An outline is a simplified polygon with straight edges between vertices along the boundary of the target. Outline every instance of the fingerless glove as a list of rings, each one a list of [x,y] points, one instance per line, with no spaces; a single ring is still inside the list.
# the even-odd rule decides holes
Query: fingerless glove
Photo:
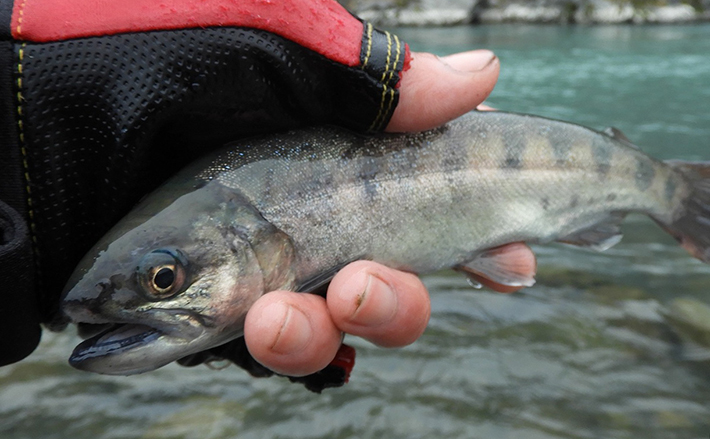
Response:
[[[0,364],[16,360],[17,345],[36,344],[38,329],[22,340],[3,345],[22,323],[36,329],[39,322],[52,322],[64,283],[83,254],[143,195],[197,156],[239,137],[311,124],[336,124],[360,131],[380,131],[387,125],[398,101],[397,85],[409,59],[407,46],[394,35],[373,29],[330,0],[293,0],[265,1],[121,0],[99,2],[85,0],[4,0],[0,1],[0,200],[14,221],[25,222],[24,233],[13,235],[26,241],[8,247],[9,239],[0,242],[0,282],[3,296],[14,296],[13,309],[3,307],[0,319]],[[0,221],[6,236],[12,219]]]

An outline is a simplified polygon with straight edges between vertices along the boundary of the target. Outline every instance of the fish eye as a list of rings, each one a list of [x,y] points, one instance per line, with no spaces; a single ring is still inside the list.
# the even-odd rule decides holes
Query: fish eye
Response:
[[[153,278],[153,283],[157,288],[165,290],[171,288],[174,283],[175,279],[175,270],[171,267],[161,267],[155,274]]]
[[[181,292],[186,283],[186,273],[187,259],[183,253],[178,249],[174,248],[161,248],[147,253],[142,259],[137,269],[137,273],[140,286],[144,296],[150,301],[163,300],[172,297],[178,293]]]

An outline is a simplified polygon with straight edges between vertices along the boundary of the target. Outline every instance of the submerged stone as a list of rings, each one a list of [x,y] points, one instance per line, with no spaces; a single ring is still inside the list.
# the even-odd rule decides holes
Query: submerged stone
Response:
[[[599,299],[604,302],[613,302],[625,300],[640,300],[645,299],[646,295],[643,289],[637,287],[626,285],[602,285],[591,287],[588,291]]]
[[[669,306],[666,315],[670,324],[682,334],[688,337],[693,341],[705,347],[710,347],[710,305],[702,302],[694,298],[684,297],[673,300]]]
[[[561,267],[540,266],[536,275],[537,284],[552,287],[562,287],[567,286],[582,289],[588,289],[593,287],[614,286],[614,281],[608,276],[581,270],[569,269]]]
[[[685,414],[669,410],[664,410],[656,413],[655,418],[658,427],[666,429],[689,428],[693,427],[694,423]]]
[[[199,396],[200,397],[190,397],[178,402],[184,405],[185,409],[180,409],[158,420],[147,428],[141,437],[143,439],[158,439],[195,437],[195,432],[203,432],[196,437],[236,437],[243,425],[247,410],[245,405],[240,402],[226,400],[219,398]]]

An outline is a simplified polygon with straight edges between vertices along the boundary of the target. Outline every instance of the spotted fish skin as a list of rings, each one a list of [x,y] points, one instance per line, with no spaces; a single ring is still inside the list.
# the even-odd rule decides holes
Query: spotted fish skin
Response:
[[[282,289],[306,291],[329,279],[340,267],[356,259],[371,259],[395,268],[421,273],[448,267],[462,267],[475,273],[486,250],[518,241],[542,243],[556,240],[603,249],[620,239],[619,224],[627,212],[647,213],[695,256],[710,262],[710,166],[703,163],[666,163],[648,157],[614,130],[607,134],[572,124],[533,116],[499,112],[472,112],[438,129],[420,133],[364,136],[335,128],[319,127],[240,141],[188,167],[140,203],[84,259],[68,283],[61,307],[72,322],[108,328],[77,347],[70,361],[76,367],[100,373],[129,374],[151,370],[188,355],[222,344],[242,335],[244,318],[251,304],[265,292]],[[524,285],[498,271],[493,280],[506,285]]]
[[[670,222],[690,189],[680,172],[605,134],[574,125],[536,117],[497,112],[473,112],[440,129],[418,134],[365,137],[330,128],[318,128],[252,141],[250,151],[276,150],[270,156],[246,157],[228,149],[197,177],[223,185],[243,194],[267,220],[292,238],[299,257],[297,278],[304,279],[355,258],[373,259],[395,267],[421,273],[465,262],[479,250],[517,241],[544,242],[566,238],[604,221],[617,212],[643,212],[665,223]]]

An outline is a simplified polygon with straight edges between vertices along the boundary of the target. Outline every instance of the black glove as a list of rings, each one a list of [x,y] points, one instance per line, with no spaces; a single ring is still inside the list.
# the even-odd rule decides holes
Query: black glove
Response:
[[[396,86],[408,59],[408,48],[393,35],[377,31],[349,14],[336,3],[310,0],[283,0],[272,2],[213,0],[206,4],[192,0],[118,0],[98,11],[93,0],[0,0],[0,201],[0,281],[3,297],[0,313],[0,365],[19,360],[30,353],[38,342],[41,322],[50,324],[56,313],[61,291],[78,260],[137,200],[192,159],[237,137],[309,124],[336,124],[362,131],[379,131],[386,126],[399,99]]]
[[[254,377],[272,377],[275,373],[259,363],[252,357],[247,348],[244,337],[240,337],[225,344],[178,360],[178,364],[189,367],[205,364],[210,365],[214,363],[220,363],[226,360],[232,362],[245,370]],[[316,393],[320,393],[327,388],[340,387],[348,382],[355,360],[355,349],[348,345],[342,344],[333,361],[323,369],[313,374],[297,377],[288,377],[291,382],[303,384],[309,390]]]

